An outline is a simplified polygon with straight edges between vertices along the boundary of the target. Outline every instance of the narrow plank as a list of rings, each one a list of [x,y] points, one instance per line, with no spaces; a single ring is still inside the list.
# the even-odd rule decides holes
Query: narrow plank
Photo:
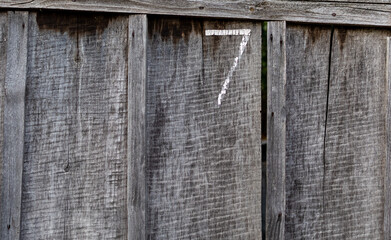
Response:
[[[268,85],[267,93],[268,100],[267,104],[268,108],[267,113],[267,134],[268,138],[267,143],[267,198],[266,202],[267,206],[266,211],[266,238],[271,240],[278,239],[282,240],[285,239],[285,166],[286,156],[285,152],[286,128],[286,118],[285,101],[286,93],[285,89],[286,85],[286,22],[268,22],[267,37],[268,45],[268,58],[267,62],[268,66]]]
[[[391,99],[390,95],[391,91],[391,37],[387,37],[387,49],[386,68],[386,72],[387,90],[386,94],[388,100],[387,111],[386,126],[387,146],[387,150],[386,154],[387,154],[385,170],[384,174],[385,178],[384,189],[384,202],[385,200],[384,209],[384,239],[391,239],[391,158]]]
[[[390,16],[391,8],[391,4],[387,3],[383,4],[369,2],[365,3],[354,0],[354,2],[322,1],[317,2],[309,1],[286,1],[272,0],[258,1],[246,0],[230,1],[200,0],[196,1],[188,0],[138,0],[120,1],[116,0],[84,1],[78,1],[58,0],[54,1],[40,0],[30,1],[20,0],[16,1],[6,0],[0,0],[0,8],[25,9],[44,9],[67,10],[127,13],[137,13],[167,15],[207,17],[264,20],[283,21],[313,23],[336,24],[344,24],[378,26],[391,26],[391,20]]]
[[[127,239],[127,122],[128,34],[129,17],[125,16],[57,13],[31,13],[29,22],[28,68],[25,125],[25,151],[23,175],[22,216],[21,238],[26,239]]]
[[[4,166],[3,156],[4,146],[4,113],[5,91],[4,86],[7,70],[7,49],[8,27],[8,17],[7,12],[0,12],[0,56],[2,56],[0,59],[0,212],[4,212],[3,207],[7,205],[5,205],[5,194],[7,188],[3,186],[4,180],[2,179],[6,176],[3,172]],[[8,219],[0,217],[0,236],[3,237],[3,232],[5,232],[7,228],[8,223]]]
[[[147,200],[145,194],[146,190],[145,167],[145,135],[146,131],[145,127],[146,119],[145,115],[146,99],[146,61],[147,27],[147,19],[146,15],[133,15],[129,17],[129,37],[128,74],[128,180],[127,184],[128,190],[128,239],[145,239],[146,235],[145,230],[145,205]]]
[[[323,227],[323,187],[324,167],[323,163],[324,153],[324,140],[327,94],[331,31],[331,27],[325,26],[294,25],[289,24],[287,28],[286,47],[287,75],[286,98],[286,203],[285,230],[285,239],[322,239]]]
[[[261,239],[261,112],[261,24],[248,22],[208,21],[185,19],[151,17],[149,21],[149,28],[147,57],[148,61],[147,112],[147,187],[148,195],[147,218],[147,239]],[[219,35],[229,33],[228,29],[250,29],[251,33],[240,57],[243,36],[238,35],[226,36]],[[228,74],[232,77],[219,106],[218,99]],[[231,71],[235,57],[240,58],[234,71]]]
[[[0,55],[2,56],[0,59],[0,212],[6,212],[2,209],[6,206],[5,202],[6,202],[5,196],[8,188],[4,184],[4,180],[3,178],[7,175],[3,172],[4,166],[3,156],[4,142],[4,114],[5,92],[4,85],[6,77],[7,61],[7,50],[8,28],[8,17],[7,12],[0,12]],[[7,224],[8,226],[8,218],[2,217],[1,215],[0,220],[0,237],[2,238],[6,237],[4,233],[8,231]]]
[[[27,51],[28,12],[8,12],[8,32],[6,39],[1,39],[7,43],[6,55],[6,66],[4,88],[4,101],[3,152],[3,160],[1,188],[2,190],[0,206],[1,218],[1,226],[0,239],[19,239],[20,235],[22,178],[24,142],[24,118],[25,98]]]
[[[330,76],[329,105],[325,141],[325,148],[324,213],[324,238],[329,239],[384,239],[384,175],[386,156],[386,114],[387,110],[386,81],[386,38],[391,34],[390,30],[346,28],[336,28],[332,44],[332,50]]]

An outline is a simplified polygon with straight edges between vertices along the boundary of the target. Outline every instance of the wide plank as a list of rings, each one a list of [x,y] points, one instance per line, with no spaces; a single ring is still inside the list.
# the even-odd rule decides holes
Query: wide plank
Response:
[[[54,13],[31,13],[29,23],[28,68],[25,123],[25,150],[23,176],[22,219],[21,238],[26,239],[127,239],[127,231],[127,99],[128,17],[124,16]]]
[[[355,239],[384,239],[383,223],[384,219],[384,175],[386,156],[386,115],[387,109],[386,60],[386,38],[391,35],[391,31],[386,30],[347,28],[336,28],[332,42],[332,50],[330,71],[329,96],[325,136],[324,183],[324,238]]]
[[[323,163],[324,155],[324,141],[328,80],[329,57],[330,53],[331,27],[323,26],[293,25],[287,25],[286,36],[287,82],[286,93],[286,190],[285,239],[321,239],[323,231],[323,214],[322,210],[324,203],[323,184],[324,167]]]
[[[387,154],[387,132],[386,125],[388,100],[386,80],[386,43],[391,31],[371,28],[319,27],[304,25],[289,25],[287,32],[287,118],[286,208],[286,239],[382,239],[390,233],[386,224],[389,211],[386,198],[388,193],[386,160]]]
[[[20,235],[22,184],[23,156],[24,148],[24,126],[25,104],[26,70],[27,63],[28,21],[28,12],[11,11],[7,13],[1,13],[0,18],[0,37],[1,41],[0,45],[2,68],[0,71],[1,77],[0,95],[2,102],[0,107],[1,115],[0,129],[1,147],[0,188],[0,239],[19,239]]]
[[[149,21],[149,28],[147,58],[148,79],[147,96],[147,205],[147,235],[149,239],[261,239],[261,105],[261,23],[226,21],[201,21],[203,20],[151,17]]]
[[[130,0],[125,1],[111,0],[79,1],[58,0],[54,1],[42,0],[29,1],[21,0],[0,0],[0,8],[25,9],[45,9],[108,12],[127,13],[137,13],[167,15],[225,18],[265,20],[316,23],[343,24],[383,26],[391,26],[391,4],[380,4],[376,2],[361,3],[355,0],[354,2],[322,1],[315,2],[308,1],[250,0],[226,1],[204,0],[193,1],[191,0]]]

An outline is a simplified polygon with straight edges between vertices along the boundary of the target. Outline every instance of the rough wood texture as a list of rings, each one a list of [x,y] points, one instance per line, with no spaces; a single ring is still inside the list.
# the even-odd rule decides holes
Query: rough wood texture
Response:
[[[2,134],[2,157],[1,178],[0,225],[0,239],[19,239],[20,235],[20,225],[22,186],[22,178],[24,142],[24,121],[25,99],[26,74],[27,54],[27,46],[28,12],[8,12],[6,21],[5,14],[1,14],[1,47],[3,62],[6,66],[5,72],[3,69],[2,84],[2,97],[3,101],[1,110],[3,110],[2,117],[3,123],[2,130],[5,132]]]
[[[134,15],[129,17],[129,33],[128,89],[128,183],[128,239],[142,240],[146,238],[145,227],[145,205],[147,200],[145,193],[146,189],[145,168],[145,135],[146,131],[145,127],[146,119],[145,115],[146,99],[146,61],[147,27],[147,15]]]
[[[148,51],[147,124],[147,168],[148,190],[147,223],[148,239],[261,239],[261,64],[261,24],[244,22],[215,22],[185,19],[173,19],[151,18],[149,24]],[[251,29],[251,36],[236,69],[232,74],[227,92],[224,96],[221,105],[218,105],[218,96],[235,59],[239,54],[243,36],[206,36],[203,31],[209,29]]]
[[[8,178],[8,174],[3,171],[4,167],[3,155],[4,143],[4,112],[5,92],[4,85],[6,77],[7,61],[7,50],[8,28],[8,16],[7,12],[0,12],[0,56],[2,56],[0,59],[0,213],[6,212],[5,210],[6,202],[9,203],[5,196],[8,196],[8,187],[4,184],[9,182],[3,178]],[[6,214],[1,214],[0,219],[0,237],[7,239],[6,232],[8,232],[8,227],[9,219]]]
[[[35,0],[31,1],[21,0],[0,0],[0,8],[41,9],[51,9],[106,12],[137,13],[190,16],[216,17],[264,20],[280,20],[294,22],[321,23],[364,25],[391,26],[391,4],[367,3],[357,3],[361,0],[350,2],[345,1],[341,2],[335,1],[305,1],[251,0],[225,1],[205,0],[194,1],[190,0],[130,0],[126,1],[122,0],[96,0],[92,1],[80,0],[75,1],[63,0]],[[376,0],[379,1],[390,1],[388,0]]]
[[[387,146],[387,150],[386,154],[387,154],[385,170],[384,174],[385,178],[384,189],[385,193],[384,194],[384,198],[385,202],[384,207],[384,239],[389,240],[391,239],[391,96],[390,98],[391,90],[391,37],[387,37],[387,49],[386,68],[386,72],[387,90],[386,94],[388,100],[387,111],[386,126]]]
[[[349,3],[353,3],[357,4],[357,3],[362,5],[363,4],[382,4],[386,5],[387,4],[391,4],[391,1],[389,0],[306,0],[304,1],[316,2],[314,3],[323,2],[332,2]],[[290,1],[301,1],[299,0],[287,0]]]
[[[127,98],[128,16],[116,17],[105,15],[68,15],[57,13],[48,14],[32,13],[29,20],[28,71],[26,101],[25,130],[25,154],[24,158],[21,238],[26,239],[127,239]]]
[[[268,80],[268,90],[267,130],[268,141],[267,144],[267,181],[266,238],[271,240],[278,239],[280,240],[285,239],[285,175],[286,149],[285,145],[286,141],[286,116],[285,103],[286,93],[285,89],[286,83],[286,22],[268,22],[267,40],[268,42]]]
[[[7,50],[8,28],[8,17],[7,12],[0,12],[0,57],[0,74],[0,212],[4,212],[3,207],[7,204],[3,203],[5,202],[5,190],[4,182],[3,178],[6,176],[3,172],[4,166],[3,156],[4,142],[4,112],[5,92],[4,85],[6,76],[7,68]],[[0,236],[3,237],[3,232],[6,228],[8,224],[8,218],[6,219],[0,216]]]
[[[327,94],[331,27],[318,27],[303,25],[288,25],[287,30],[286,57],[287,65],[286,108],[287,113],[286,120],[286,216],[285,239],[321,239],[323,230],[322,207],[324,203],[323,194],[323,180],[324,168],[323,164],[325,123]]]
[[[331,239],[383,239],[384,189],[384,173],[386,154],[386,139],[385,130],[387,106],[386,88],[386,37],[391,35],[391,31],[384,31],[372,29],[355,29],[337,28],[335,31],[332,46],[328,115],[326,126],[325,146],[324,205],[324,238]]]
[[[297,26],[289,25],[287,32],[287,143],[286,186],[287,194],[286,239],[383,239],[385,235],[383,228],[385,211],[384,206],[384,177],[386,154],[386,116],[387,106],[385,66],[386,62],[386,38],[391,32],[374,29],[340,28],[333,30],[327,27]]]

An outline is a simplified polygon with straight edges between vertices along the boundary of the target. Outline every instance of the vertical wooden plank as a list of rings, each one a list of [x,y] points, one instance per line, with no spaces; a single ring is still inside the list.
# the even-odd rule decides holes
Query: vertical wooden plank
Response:
[[[286,203],[285,230],[285,239],[322,239],[323,227],[323,208],[324,200],[323,196],[324,168],[323,162],[324,156],[324,140],[328,79],[331,31],[331,27],[325,26],[293,25],[289,24],[287,28],[287,51],[286,55],[287,67],[286,106]]]
[[[26,75],[27,49],[28,12],[14,12],[10,11],[8,14],[8,32],[6,56],[6,72],[4,86],[4,99],[3,154],[2,179],[1,186],[2,190],[1,195],[0,209],[1,215],[1,226],[0,239],[19,239],[20,235],[21,194],[22,188],[23,151],[24,147],[24,118]]]
[[[286,83],[286,24],[284,20],[280,22],[268,22],[267,37],[268,55],[267,68],[268,66],[267,77],[268,85],[267,104],[268,108],[267,115],[267,134],[268,138],[267,143],[267,170],[266,231],[266,239],[277,239],[281,240],[285,239],[285,166],[286,156],[285,151],[286,129],[286,118],[285,101],[286,93],[285,89]]]
[[[335,32],[332,44],[328,114],[326,126],[325,151],[324,220],[324,238],[331,239],[357,239],[358,236],[364,239],[384,239],[384,173],[386,157],[386,136],[385,132],[387,107],[386,84],[386,38],[391,34],[389,30],[347,28],[337,27]]]
[[[0,56],[2,56],[0,59],[0,212],[4,212],[3,208],[7,205],[5,205],[6,188],[4,184],[4,177],[7,176],[3,172],[4,167],[4,163],[3,159],[4,159],[3,153],[4,145],[4,112],[5,92],[4,85],[6,76],[7,54],[7,49],[8,27],[8,17],[7,12],[0,12]],[[0,215],[0,235],[3,239],[6,230],[8,232],[7,224],[8,226],[8,219]]]
[[[25,151],[23,175],[22,216],[22,225],[21,238],[26,239],[127,239],[127,136],[128,114],[127,110],[128,54],[128,16],[119,16],[103,14],[32,13],[30,16],[27,89],[25,123]]]
[[[386,96],[388,101],[387,104],[386,132],[387,140],[386,162],[384,174],[385,177],[384,188],[384,239],[391,240],[391,94],[391,37],[387,37],[387,45],[386,68],[386,76],[387,86]]]
[[[287,144],[286,185],[287,189],[286,220],[286,239],[384,239],[388,234],[384,227],[387,221],[387,191],[386,164],[387,134],[386,124],[388,98],[386,91],[386,39],[390,34],[390,30],[346,28],[339,27],[333,30],[327,27],[321,27],[290,25],[287,30]]]
[[[0,72],[0,212],[3,212],[3,207],[5,206],[4,202],[3,197],[5,197],[5,187],[3,184],[5,175],[3,172],[4,166],[3,168],[4,163],[3,159],[4,139],[4,109],[5,95],[4,90],[5,92],[4,86],[7,69],[7,49],[8,27],[8,17],[7,12],[0,12]],[[0,236],[3,237],[3,231],[7,229],[8,221],[7,219],[3,219],[3,217],[0,217]],[[7,222],[2,222],[6,220]]]
[[[77,17],[60,14],[47,14],[31,12],[29,19],[29,41],[27,83],[25,118],[25,151],[23,176],[21,239],[46,239],[51,238],[58,239],[68,237],[65,233],[70,226],[68,213],[71,187],[70,164],[74,157],[75,145],[71,143],[76,141],[77,132],[74,128],[75,119],[73,115],[76,110],[77,100],[77,65],[76,61],[77,35]]]
[[[147,221],[147,237],[153,239],[261,239],[261,112],[261,23],[220,21],[206,21],[156,17],[149,20],[149,28],[147,58],[148,79],[147,94],[147,187],[148,194]],[[242,44],[244,39],[242,35],[230,35],[228,30],[249,29],[251,33],[246,44]],[[231,80],[219,106],[218,99],[228,75]],[[206,30],[218,30],[214,33],[227,35],[207,35]],[[237,65],[233,68],[237,56]]]
[[[128,193],[128,239],[145,239],[146,235],[145,230],[145,206],[147,200],[145,194],[146,190],[145,167],[145,127],[146,119],[145,115],[146,99],[146,67],[147,15],[133,15],[129,17],[129,32],[128,79],[128,179],[127,183]]]

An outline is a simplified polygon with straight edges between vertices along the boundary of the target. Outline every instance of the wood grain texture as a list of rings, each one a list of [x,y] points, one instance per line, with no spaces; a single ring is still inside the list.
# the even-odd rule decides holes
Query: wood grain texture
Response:
[[[5,164],[3,160],[4,138],[4,113],[5,93],[4,84],[5,84],[7,64],[7,50],[8,28],[8,16],[7,12],[0,12],[0,55],[2,56],[0,59],[0,213],[5,212],[4,208],[6,205],[6,194],[8,191],[8,187],[5,186],[5,182],[8,182],[8,180],[4,180],[4,178],[8,177],[3,171]],[[7,226],[9,221],[5,214],[1,214],[0,219],[0,235],[3,239],[5,234],[8,230]]]
[[[286,85],[286,22],[268,22],[267,37],[268,55],[267,62],[268,66],[267,93],[268,100],[267,104],[268,108],[267,113],[267,134],[268,138],[267,147],[267,181],[266,238],[271,240],[278,239],[285,239],[285,176],[286,148],[285,144],[286,138],[286,116],[285,103],[286,93],[285,89]]]
[[[384,239],[389,240],[391,239],[391,99],[390,95],[391,91],[391,37],[387,37],[387,45],[386,68],[386,83],[387,81],[386,95],[388,100],[387,105],[386,131],[387,141],[386,162],[384,176],[385,176],[384,189],[384,232]]]
[[[342,28],[336,28],[332,44],[328,117],[326,128],[325,144],[324,209],[324,238],[355,239],[384,239],[383,226],[384,216],[384,174],[386,154],[386,144],[385,123],[387,109],[386,84],[386,37],[391,35],[391,31],[370,29]]]
[[[20,235],[20,225],[22,186],[23,153],[24,149],[24,126],[26,75],[27,55],[27,46],[28,12],[8,12],[8,34],[2,38],[6,43],[6,65],[4,87],[4,111],[3,116],[4,126],[2,126],[4,132],[3,139],[2,175],[1,186],[1,205],[0,210],[1,214],[0,221],[1,222],[0,235],[0,239],[19,239]],[[5,19],[3,17],[3,24]]]
[[[145,228],[145,210],[146,200],[145,157],[145,151],[146,131],[145,127],[146,119],[145,113],[146,103],[146,59],[147,37],[147,15],[133,15],[129,17],[129,27],[128,36],[129,40],[128,73],[128,180],[127,184],[128,188],[128,239],[145,239],[146,235]]]
[[[135,13],[188,16],[228,18],[263,20],[274,20],[296,22],[342,24],[384,26],[391,26],[391,4],[381,4],[373,1],[366,3],[355,0],[351,2],[347,1],[320,1],[316,2],[310,1],[304,1],[254,0],[223,1],[207,0],[200,0],[196,1],[188,0],[127,0],[96,0],[92,1],[82,0],[75,1],[61,0],[35,0],[31,1],[21,0],[0,0],[0,8],[25,9],[46,9],[109,12],[128,13]],[[375,0],[378,1],[390,1],[388,0]]]
[[[148,183],[147,231],[149,239],[261,239],[261,66],[261,24],[245,22],[206,21],[186,19],[177,19],[151,18],[149,22],[148,48],[147,127],[147,175]],[[244,29],[251,29],[251,36],[232,78],[221,105],[218,105],[218,95],[235,59],[239,53],[242,36],[205,36],[202,30],[213,29]]]
[[[386,234],[384,228],[384,217],[388,215],[384,205],[385,190],[386,152],[387,147],[386,136],[387,89],[386,82],[386,37],[390,35],[390,30],[347,28],[337,28],[290,25],[287,30],[287,145],[286,184],[287,192],[286,239],[384,239]]]
[[[300,25],[287,25],[286,53],[287,69],[286,105],[286,216],[285,239],[322,239],[323,227],[323,215],[322,208],[324,204],[323,193],[323,184],[324,168],[323,164],[325,123],[328,79],[329,58],[330,50],[331,28],[327,27]]]
[[[306,1],[318,3],[316,2],[328,2],[345,3],[353,3],[362,5],[367,4],[385,4],[383,5],[391,4],[391,1],[389,0],[304,0]],[[297,0],[288,0],[291,1],[299,1]]]
[[[128,16],[119,17],[106,15],[83,15],[52,13],[31,13],[29,21],[28,69],[25,124],[25,150],[23,175],[22,220],[21,238],[26,239],[127,239],[127,234],[127,112],[127,98]]]

